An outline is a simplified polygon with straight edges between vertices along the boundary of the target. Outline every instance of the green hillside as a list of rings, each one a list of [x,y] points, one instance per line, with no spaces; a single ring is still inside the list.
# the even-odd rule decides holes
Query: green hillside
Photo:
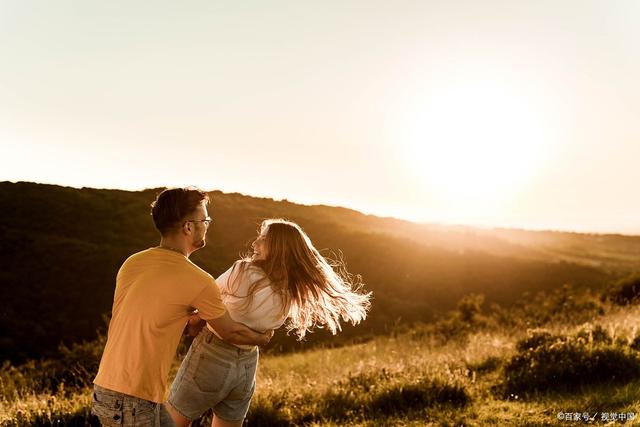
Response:
[[[257,389],[247,417],[248,425],[262,427],[303,426],[553,426],[585,423],[585,415],[596,425],[638,425],[640,419],[640,340],[637,325],[640,320],[640,306],[614,299],[623,305],[565,287],[550,294],[542,301],[533,301],[508,309],[494,308],[483,310],[481,298],[467,297],[458,303],[457,308],[433,323],[396,328],[367,342],[335,348],[320,348],[285,354],[262,354],[258,372]],[[91,385],[105,341],[102,335],[96,341],[61,349],[55,359],[31,361],[15,367],[6,362],[0,369],[0,427],[96,424],[90,415]],[[608,291],[636,288],[631,302],[640,302],[640,276]],[[189,343],[184,341],[170,373],[172,380]],[[193,425],[209,426],[210,411]]]
[[[268,217],[284,217],[298,222],[307,232],[318,248],[325,248],[325,254],[341,251],[351,272],[361,274],[368,289],[375,293],[370,317],[356,329],[349,328],[332,344],[382,333],[399,322],[430,321],[436,313],[451,309],[462,296],[470,292],[483,293],[488,301],[508,305],[520,299],[524,292],[550,291],[570,282],[576,288],[600,288],[611,281],[632,271],[640,259],[640,237],[578,235],[569,233],[544,233],[420,225],[400,220],[364,215],[353,210],[324,206],[305,206],[288,202],[213,191],[210,212],[215,221],[209,232],[208,246],[194,255],[192,260],[215,276],[225,270],[249,245],[261,220]],[[54,355],[60,342],[70,343],[93,338],[97,329],[105,326],[104,318],[111,308],[115,275],[119,266],[130,254],[157,244],[158,236],[149,217],[149,205],[158,190],[135,192],[64,187],[40,184],[2,182],[0,186],[0,239],[3,243],[0,270],[0,360],[20,361],[29,358]],[[301,345],[279,333],[274,339],[273,349],[299,348],[328,340],[327,334],[318,332]]]

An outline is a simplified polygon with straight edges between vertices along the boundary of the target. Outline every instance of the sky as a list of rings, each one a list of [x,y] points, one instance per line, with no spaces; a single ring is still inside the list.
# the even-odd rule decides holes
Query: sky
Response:
[[[634,0],[438,1],[188,1],[67,1],[0,0],[0,181],[27,181],[71,186],[137,190],[153,187],[195,185],[203,188],[299,202],[349,207],[366,213],[433,223],[640,234],[640,166],[640,2]]]

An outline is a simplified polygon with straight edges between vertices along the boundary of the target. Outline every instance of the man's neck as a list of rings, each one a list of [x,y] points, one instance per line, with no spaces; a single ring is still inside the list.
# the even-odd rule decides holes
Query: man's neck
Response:
[[[188,258],[191,253],[183,242],[180,242],[173,239],[169,239],[163,237],[160,242],[159,247],[169,250],[174,251],[183,255]]]

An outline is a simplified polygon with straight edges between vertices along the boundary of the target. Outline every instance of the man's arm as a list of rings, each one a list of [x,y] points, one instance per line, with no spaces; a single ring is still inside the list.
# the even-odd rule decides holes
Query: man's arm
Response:
[[[189,317],[188,321],[182,334],[192,337],[196,337],[204,326],[206,325],[206,322],[199,317],[198,310],[195,310]]]
[[[264,333],[260,333],[253,330],[241,323],[236,322],[232,319],[226,310],[223,316],[207,321],[225,341],[227,341],[233,344],[243,344],[264,346],[268,343],[273,335],[273,330],[270,330]]]

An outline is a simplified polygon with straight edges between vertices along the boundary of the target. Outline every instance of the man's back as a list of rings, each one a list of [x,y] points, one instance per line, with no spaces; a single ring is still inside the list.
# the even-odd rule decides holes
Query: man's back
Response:
[[[197,308],[204,319],[216,318],[224,314],[225,309],[221,302],[219,290],[212,277],[192,263],[183,255],[169,249],[157,247],[137,253],[127,259],[118,273],[111,321],[109,327],[108,337],[98,373],[94,383],[105,388],[155,402],[162,402],[167,388],[168,373],[187,319],[192,308]]]

